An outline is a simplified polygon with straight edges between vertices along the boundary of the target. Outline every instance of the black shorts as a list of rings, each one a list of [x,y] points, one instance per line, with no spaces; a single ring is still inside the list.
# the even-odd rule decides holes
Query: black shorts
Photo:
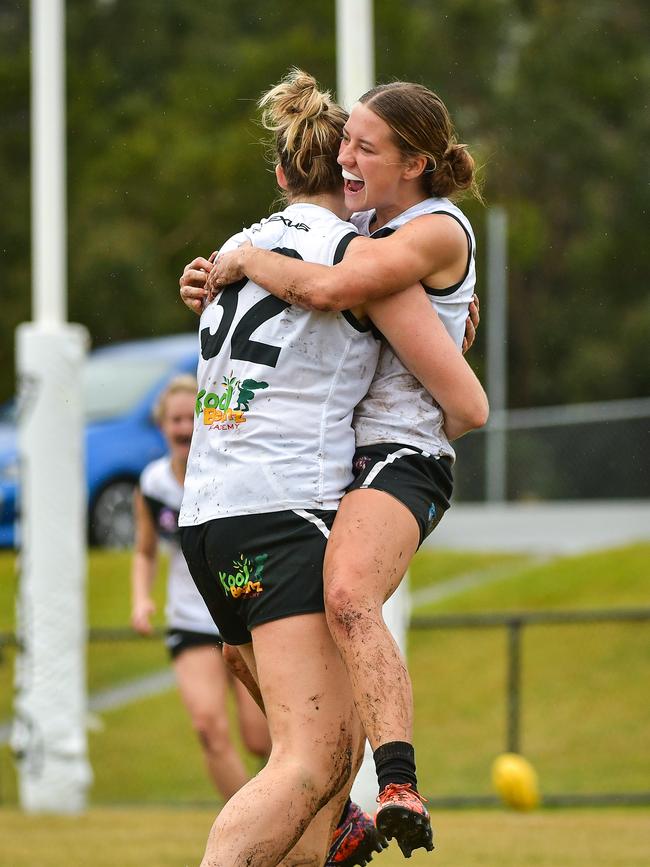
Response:
[[[319,510],[299,510],[220,518],[200,525],[181,528],[181,545],[192,576],[214,620],[225,643],[236,645],[251,642],[251,629],[266,622],[306,613],[323,612],[323,560],[328,537],[336,512]]]
[[[175,628],[171,628],[166,631],[165,644],[173,660],[184,651],[195,647],[210,646],[221,649],[223,641],[219,635],[192,631]]]
[[[445,511],[449,508],[453,487],[452,462],[450,456],[435,457],[417,448],[396,443],[381,443],[357,448],[353,461],[354,480],[346,490],[371,489],[385,491],[404,504],[414,516],[420,531],[420,545],[440,521]]]

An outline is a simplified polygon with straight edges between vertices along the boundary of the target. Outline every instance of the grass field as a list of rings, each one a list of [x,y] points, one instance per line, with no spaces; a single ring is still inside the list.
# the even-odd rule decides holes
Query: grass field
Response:
[[[406,862],[394,843],[371,862],[378,867],[401,867],[405,865],[439,867],[647,867],[650,848],[650,814],[644,810],[599,810],[545,811],[527,815],[514,815],[498,811],[439,812],[432,815],[439,845],[432,855],[419,850]],[[95,809],[81,818],[28,817],[11,810],[0,810],[0,867],[84,867],[91,863],[96,867],[193,867],[199,862],[214,814],[206,810],[104,809]]]
[[[81,819],[29,818],[16,812],[15,777],[7,746],[0,750],[0,867],[76,865],[86,863],[89,850],[96,865],[176,865],[197,863],[217,802],[208,783],[190,725],[174,689],[94,716],[89,738],[95,781],[90,798],[94,809]],[[534,763],[546,794],[650,790],[650,714],[647,685],[650,680],[650,628],[648,623],[529,627],[523,638],[522,752]],[[428,795],[490,794],[490,764],[505,745],[506,636],[503,629],[412,631],[409,642],[409,661],[414,683],[419,774]],[[650,604],[650,545],[638,545],[618,550],[539,563],[517,555],[424,551],[417,556],[410,573],[414,592],[466,575],[485,576],[485,584],[420,607],[415,613],[618,607]],[[542,811],[524,817],[497,810],[444,812],[436,819],[441,841],[432,864],[496,867],[601,867],[650,864],[650,810]],[[166,654],[158,641],[134,641],[91,644],[88,665],[91,692],[167,667]],[[125,626],[128,622],[128,554],[91,552],[89,570],[89,620],[92,627]],[[13,555],[0,553],[0,631],[12,629],[15,586]],[[0,723],[9,717],[13,651],[6,651],[0,665]],[[391,848],[376,864],[393,867],[403,859]],[[109,855],[101,855],[101,839],[110,840]],[[158,588],[160,623],[162,608],[162,581]]]

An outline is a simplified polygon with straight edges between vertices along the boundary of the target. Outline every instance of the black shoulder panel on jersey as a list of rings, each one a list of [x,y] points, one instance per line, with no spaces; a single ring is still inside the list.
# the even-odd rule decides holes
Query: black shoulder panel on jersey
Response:
[[[442,289],[436,289],[425,284],[424,281],[420,281],[427,294],[438,297],[449,296],[458,290],[468,275],[472,256],[474,253],[472,246],[471,238],[466,228],[460,219],[455,214],[443,210],[430,212],[430,215],[443,214],[449,216],[457,222],[461,227],[466,236],[468,244],[468,253],[466,269],[462,278],[455,284],[449,287]]]
[[[397,230],[393,228],[386,226],[371,233],[370,237],[374,239],[378,239],[387,237],[393,234]]]
[[[289,248],[279,247],[275,247],[277,248],[272,248],[271,252],[277,253],[288,257],[297,259],[301,260],[304,258],[295,249]]]
[[[338,244],[333,259],[333,264],[338,264],[343,258],[348,247],[352,240],[360,236],[355,232],[350,232],[343,237]],[[369,326],[364,326],[354,315],[350,310],[342,310],[341,312],[344,318],[359,332],[365,332],[369,331]]]
[[[360,236],[355,232],[348,232],[339,242],[336,248],[333,259],[333,265],[338,264],[343,258],[351,241]]]

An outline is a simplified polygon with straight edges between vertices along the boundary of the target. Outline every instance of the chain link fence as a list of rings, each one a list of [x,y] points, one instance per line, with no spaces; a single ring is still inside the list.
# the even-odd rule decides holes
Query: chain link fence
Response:
[[[455,498],[459,501],[618,499],[649,498],[650,492],[650,398],[493,412],[488,426],[461,439],[455,445],[457,454]]]

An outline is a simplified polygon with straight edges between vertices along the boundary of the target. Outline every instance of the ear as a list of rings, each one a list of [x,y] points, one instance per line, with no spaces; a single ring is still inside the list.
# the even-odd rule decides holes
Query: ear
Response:
[[[425,171],[427,164],[427,158],[423,155],[417,155],[408,158],[404,165],[403,176],[405,180],[412,180],[418,178]]]
[[[284,190],[288,190],[288,185],[285,173],[281,165],[276,163],[275,169],[276,179],[278,184],[280,188]]]

